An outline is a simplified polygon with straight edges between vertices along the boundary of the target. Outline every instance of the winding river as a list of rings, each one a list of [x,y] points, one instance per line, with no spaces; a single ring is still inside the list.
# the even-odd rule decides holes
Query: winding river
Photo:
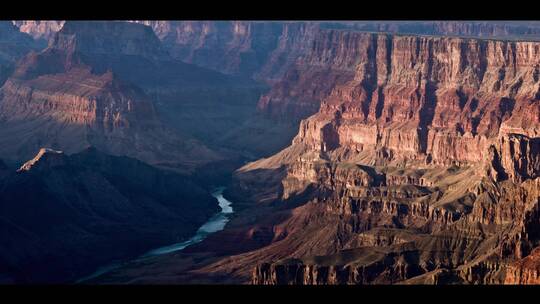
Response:
[[[210,234],[223,230],[229,219],[228,215],[233,213],[232,203],[223,197],[223,192],[226,187],[219,187],[212,192],[212,196],[216,198],[218,201],[221,211],[208,220],[206,223],[201,226],[193,237],[186,241],[154,249],[139,257],[131,261],[141,261],[152,257],[170,253],[180,251],[191,245],[201,242]],[[130,262],[115,263],[99,268],[97,271],[90,275],[78,280],[76,283],[82,283],[100,276],[113,270],[117,269]]]

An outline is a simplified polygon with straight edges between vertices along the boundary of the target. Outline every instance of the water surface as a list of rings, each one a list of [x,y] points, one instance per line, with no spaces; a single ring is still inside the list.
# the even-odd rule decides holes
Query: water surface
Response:
[[[206,223],[201,226],[193,237],[186,241],[169,245],[151,250],[145,254],[133,260],[137,262],[153,257],[174,252],[180,251],[191,245],[201,242],[210,234],[223,230],[226,224],[229,220],[228,215],[233,213],[232,203],[223,197],[223,192],[226,187],[218,187],[212,194],[218,201],[221,211],[208,220]],[[130,262],[129,261],[121,263],[114,263],[101,267],[92,274],[77,281],[79,283],[98,277],[113,270],[117,269]]]

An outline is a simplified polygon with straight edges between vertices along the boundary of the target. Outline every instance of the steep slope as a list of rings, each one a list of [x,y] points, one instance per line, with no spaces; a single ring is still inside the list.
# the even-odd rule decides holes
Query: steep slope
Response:
[[[1,229],[0,272],[2,277],[9,277],[13,283],[49,283],[68,282],[94,271],[97,267],[116,259],[123,259],[140,255],[151,248],[189,238],[199,227],[218,210],[217,202],[205,191],[183,176],[170,172],[159,170],[134,159],[107,155],[93,148],[89,148],[79,153],[71,155],[48,149],[41,149],[37,155],[3,180],[0,189]]]
[[[244,132],[257,133],[260,129],[264,133],[273,132],[274,125],[256,116],[256,103],[260,94],[267,87],[245,77],[226,75],[204,68],[182,62],[168,55],[166,46],[161,43],[148,26],[124,22],[100,23],[93,22],[79,23],[68,22],[53,42],[53,46],[61,49],[72,48],[82,54],[81,59],[84,63],[90,65],[95,73],[104,73],[111,69],[120,79],[136,85],[155,101],[156,110],[166,124],[187,137],[193,137],[216,150],[226,149],[222,154],[246,154],[269,153],[266,145],[260,144],[261,140],[245,141],[246,136],[237,136]],[[276,148],[270,142],[270,153],[280,149],[287,143],[283,142]],[[77,43],[72,42],[73,32],[81,33],[76,35]],[[111,47],[114,41],[115,47]]]
[[[316,31],[316,37],[313,38],[308,51],[297,59],[284,75],[282,79],[274,85],[268,93],[261,97],[258,104],[258,111],[277,120],[299,120],[315,113],[320,105],[320,101],[328,95],[333,88],[352,79],[355,73],[354,69],[361,59],[361,42],[351,39],[346,35],[332,35],[333,31]]]

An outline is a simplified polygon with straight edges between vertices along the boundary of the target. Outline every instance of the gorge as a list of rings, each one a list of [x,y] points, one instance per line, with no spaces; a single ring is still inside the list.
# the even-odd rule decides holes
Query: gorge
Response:
[[[369,284],[540,284],[540,206],[540,23],[536,21],[104,21],[16,21],[10,29],[18,28],[27,49],[12,57],[0,93],[0,174],[1,224],[6,228],[2,246],[9,249],[0,258],[0,280],[13,283],[72,282],[115,260],[128,261],[84,280],[83,284],[266,284],[270,285]],[[51,277],[44,261],[59,262],[67,253],[81,257]],[[40,216],[23,208],[25,204],[40,211]],[[29,260],[36,271],[20,266]],[[43,224],[59,228],[44,231]],[[234,213],[226,206],[234,201]],[[49,247],[42,242],[50,240],[55,246]]]

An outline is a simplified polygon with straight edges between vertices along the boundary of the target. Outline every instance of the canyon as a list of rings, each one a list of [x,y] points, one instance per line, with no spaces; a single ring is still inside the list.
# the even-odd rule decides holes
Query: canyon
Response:
[[[303,285],[324,284],[538,284],[540,239],[538,232],[540,196],[540,23],[533,21],[135,21],[127,22],[15,21],[21,35],[32,36],[36,43],[15,61],[0,91],[0,187],[6,227],[19,231],[3,245],[28,255],[33,268],[43,262],[35,252],[43,247],[18,232],[37,233],[30,215],[12,203],[20,200],[36,205],[38,195],[60,210],[63,202],[82,210],[56,232],[43,233],[36,238],[72,241],[73,254],[84,256],[77,241],[81,231],[97,246],[112,246],[104,233],[118,223],[116,203],[135,219],[147,212],[157,212],[147,222],[128,224],[137,234],[124,238],[122,229],[110,239],[124,239],[118,256],[97,255],[83,267],[85,273],[113,259],[130,259],[149,249],[189,239],[205,221],[217,212],[217,204],[208,191],[218,185],[227,185],[222,195],[235,206],[226,227],[179,251],[163,254],[143,262],[135,260],[85,282],[91,284],[234,284]],[[7,253],[1,260],[10,281],[29,282],[52,279],[32,274],[9,257],[23,254]],[[97,185],[108,185],[103,197],[91,198]],[[98,224],[86,220],[88,210],[100,216]],[[37,190],[21,194],[20,189],[31,182]],[[60,273],[53,280],[70,281],[75,277]],[[63,212],[46,210],[51,222]],[[131,240],[137,237],[152,240],[136,246]],[[64,271],[83,268],[80,264],[69,264]],[[63,252],[50,249],[53,260]],[[40,50],[37,46],[45,40],[49,45]],[[125,190],[139,188],[136,195]]]
[[[150,271],[154,277],[134,281],[140,283],[187,281],[268,284],[506,284],[535,282],[538,215],[540,158],[538,89],[540,84],[537,76],[539,43],[448,37],[395,35],[330,29],[319,31],[309,52],[299,58],[260,101],[270,104],[271,113],[286,119],[304,117],[290,146],[275,155],[252,162],[237,170],[227,192],[240,210],[224,230],[179,254],[164,257],[150,266],[132,265],[103,277],[101,283],[124,282],[128,273]],[[189,257],[211,255],[206,263],[189,264]],[[159,267],[160,263],[174,268],[171,272]]]

